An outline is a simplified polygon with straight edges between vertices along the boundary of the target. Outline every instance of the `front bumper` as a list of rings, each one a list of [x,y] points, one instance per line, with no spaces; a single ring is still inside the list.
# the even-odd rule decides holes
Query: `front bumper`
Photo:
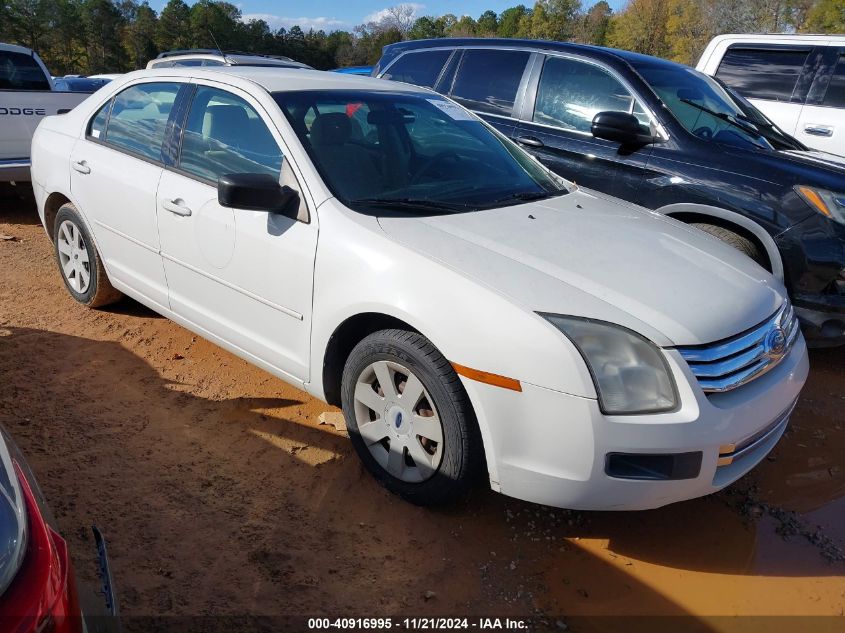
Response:
[[[462,378],[482,428],[492,488],[507,495],[537,503],[580,510],[634,510],[649,509],[715,492],[746,474],[774,447],[788,424],[788,418],[807,376],[809,367],[806,345],[802,337],[778,366],[766,374],[733,391],[707,396],[698,386],[687,365],[675,350],[665,352],[677,383],[682,405],[676,412],[650,415],[612,416],[602,414],[596,401],[524,383],[522,392],[514,392]],[[659,480],[622,479],[606,474],[608,455],[616,453],[635,454],[681,454],[700,451],[701,464],[696,475],[685,479]]]
[[[819,215],[815,214],[790,228],[776,238],[784,263],[786,285],[808,342],[812,346],[829,346],[845,344],[845,226]]]

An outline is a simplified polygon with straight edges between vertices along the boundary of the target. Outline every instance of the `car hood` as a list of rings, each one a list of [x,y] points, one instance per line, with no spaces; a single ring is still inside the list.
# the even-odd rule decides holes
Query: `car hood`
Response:
[[[765,320],[781,305],[785,290],[772,276],[736,250],[699,231],[661,215],[592,191],[579,189],[565,196],[511,207],[445,215],[379,217],[380,226],[392,239],[492,288],[531,311],[556,313],[603,320],[629,327],[663,346],[704,344],[730,337]]]

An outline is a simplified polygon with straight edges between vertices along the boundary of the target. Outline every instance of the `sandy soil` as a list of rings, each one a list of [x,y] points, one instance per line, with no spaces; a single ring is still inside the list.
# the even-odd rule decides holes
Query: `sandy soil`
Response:
[[[719,495],[642,513],[575,513],[535,506],[480,490],[462,506],[434,512],[405,504],[378,487],[362,469],[345,437],[316,420],[328,407],[127,299],[105,311],[90,311],[74,303],[62,287],[49,243],[32,209],[0,199],[0,233],[16,238],[0,241],[0,417],[25,452],[69,542],[79,576],[87,582],[96,579],[90,525],[97,524],[107,535],[122,611],[131,630],[134,617],[152,615],[302,614],[341,616],[448,614],[529,616],[553,629],[616,630],[619,622],[609,616],[688,615],[682,630],[738,630],[732,615],[843,615],[845,526],[845,351],[813,351],[811,377],[789,430],[770,458],[750,475]],[[748,630],[798,629],[786,620],[747,619]],[[844,618],[814,619],[812,631],[845,626]],[[627,619],[624,628],[635,631],[638,620]]]

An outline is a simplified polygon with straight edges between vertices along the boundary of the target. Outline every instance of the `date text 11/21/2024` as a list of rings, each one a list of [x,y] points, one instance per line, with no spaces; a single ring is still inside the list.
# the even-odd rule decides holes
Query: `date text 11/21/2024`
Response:
[[[511,631],[526,630],[529,625],[528,621],[523,619],[500,618],[494,617],[464,618],[432,617],[420,617],[399,619],[387,618],[309,618],[308,623],[308,630],[362,630],[385,631],[394,629],[415,631],[420,630],[438,631],[443,630],[494,630]]]

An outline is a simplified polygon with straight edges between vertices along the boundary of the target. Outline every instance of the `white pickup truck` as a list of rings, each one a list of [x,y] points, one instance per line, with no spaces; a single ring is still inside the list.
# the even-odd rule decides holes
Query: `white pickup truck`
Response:
[[[0,183],[30,182],[30,145],[35,129],[43,117],[67,112],[90,95],[84,93],[55,91],[51,76],[43,62],[33,50],[24,47],[0,43]]]

